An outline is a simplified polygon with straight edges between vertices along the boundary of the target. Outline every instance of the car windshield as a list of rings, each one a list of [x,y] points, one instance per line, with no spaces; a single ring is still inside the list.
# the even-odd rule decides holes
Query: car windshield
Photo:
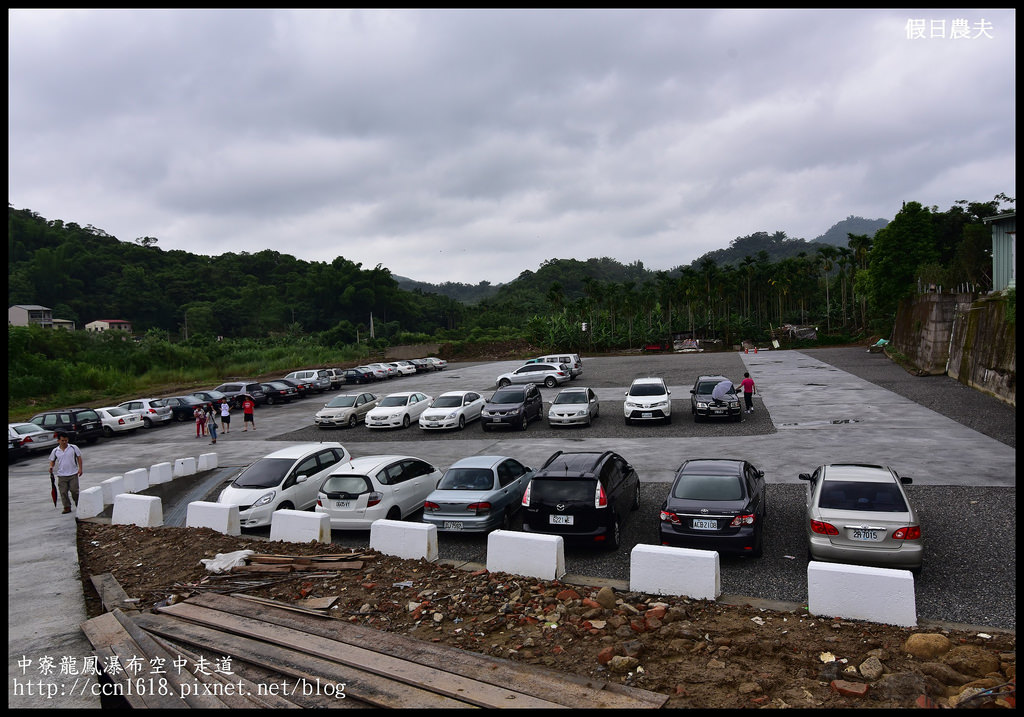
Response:
[[[819,507],[823,509],[886,512],[907,512],[907,505],[896,483],[862,482],[832,480],[823,482],[818,503]]]
[[[353,407],[355,404],[356,396],[338,396],[330,400],[326,407]]]
[[[340,474],[327,477],[320,490],[324,493],[336,498],[354,498],[364,493],[370,492],[370,487],[369,480],[366,476],[351,474]]]
[[[491,403],[498,404],[506,404],[521,403],[524,401],[525,393],[523,389],[514,389],[510,390],[499,390],[491,397]]]
[[[388,407],[403,406],[408,404],[410,397],[406,396],[388,396],[381,400],[378,405],[382,407]]]
[[[267,488],[276,486],[281,483],[290,467],[294,463],[294,459],[278,458],[265,458],[257,461],[242,472],[231,485],[238,488]]]
[[[463,402],[462,396],[440,396],[433,402],[432,407],[439,408],[460,407]]]
[[[436,488],[444,490],[487,490],[493,488],[493,475],[491,470],[483,468],[452,468],[447,471]]]
[[[716,381],[703,382],[699,383],[697,389],[697,393],[702,395],[705,394],[711,394],[716,386],[721,383],[721,379]]]
[[[640,383],[631,385],[630,395],[635,396],[653,396],[664,395],[666,392],[662,383]]]
[[[738,476],[732,475],[698,475],[684,474],[676,483],[673,492],[673,497],[678,499],[698,501],[728,501],[739,500],[743,498],[743,490]]]
[[[595,479],[534,479],[532,483],[531,494],[532,499],[548,504],[556,503],[560,501],[593,501],[595,492]]]
[[[586,394],[583,392],[573,391],[575,392],[563,393],[558,394],[552,403],[556,404],[585,404],[588,402]]]

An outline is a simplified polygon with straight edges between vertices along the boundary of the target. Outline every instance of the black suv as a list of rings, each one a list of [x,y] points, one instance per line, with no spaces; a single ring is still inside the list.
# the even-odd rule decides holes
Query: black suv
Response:
[[[542,418],[543,412],[543,399],[539,388],[533,383],[520,386],[508,386],[497,390],[485,404],[481,413],[481,425],[483,431],[489,431],[492,426],[504,426],[527,430],[529,421]]]
[[[81,439],[90,444],[95,443],[103,434],[102,422],[96,411],[90,408],[78,407],[74,408],[47,411],[37,414],[31,418],[31,422],[36,424],[49,431],[61,431],[67,434],[71,443],[78,443]]]
[[[730,380],[723,376],[699,376],[690,391],[691,395],[691,409],[695,422],[700,422],[709,418],[727,418],[738,423],[742,418],[741,399],[734,386],[730,390],[725,396],[721,404],[717,404],[712,397],[713,390],[720,382]]]
[[[522,500],[524,532],[560,535],[567,541],[604,544],[610,550],[618,549],[621,541],[621,525],[630,512],[640,508],[640,484],[638,476],[631,464],[615,452],[558,452],[552,455],[534,475],[527,487]]]

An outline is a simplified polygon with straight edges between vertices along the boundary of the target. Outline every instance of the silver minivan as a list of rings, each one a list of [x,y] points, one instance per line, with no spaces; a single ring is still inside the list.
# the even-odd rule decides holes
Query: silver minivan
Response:
[[[331,388],[331,380],[326,370],[322,369],[308,369],[302,370],[294,371],[286,375],[285,378],[309,382],[317,393],[321,393]]]

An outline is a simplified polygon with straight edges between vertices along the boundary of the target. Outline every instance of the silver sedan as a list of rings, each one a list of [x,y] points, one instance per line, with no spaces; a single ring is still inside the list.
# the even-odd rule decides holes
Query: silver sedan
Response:
[[[505,456],[473,456],[457,461],[447,470],[434,490],[424,501],[423,521],[436,526],[438,531],[455,532],[487,532],[499,528],[510,528],[513,515],[520,507],[524,491],[533,475],[533,470],[513,458]]]

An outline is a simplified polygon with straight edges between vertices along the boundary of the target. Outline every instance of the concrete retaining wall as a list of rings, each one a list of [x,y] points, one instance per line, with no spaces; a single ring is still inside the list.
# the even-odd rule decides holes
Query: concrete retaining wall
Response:
[[[370,548],[380,553],[406,559],[424,559],[432,562],[438,559],[437,527],[432,524],[380,519],[372,523],[370,533]]]
[[[913,575],[910,571],[810,561],[807,569],[808,591],[808,612],[814,615],[867,620],[879,623],[910,627],[917,626],[915,593]]]
[[[560,579],[565,573],[564,546],[563,540],[560,536],[529,534],[512,531],[496,530],[488,534],[486,565],[489,572],[503,572],[550,580]]]

